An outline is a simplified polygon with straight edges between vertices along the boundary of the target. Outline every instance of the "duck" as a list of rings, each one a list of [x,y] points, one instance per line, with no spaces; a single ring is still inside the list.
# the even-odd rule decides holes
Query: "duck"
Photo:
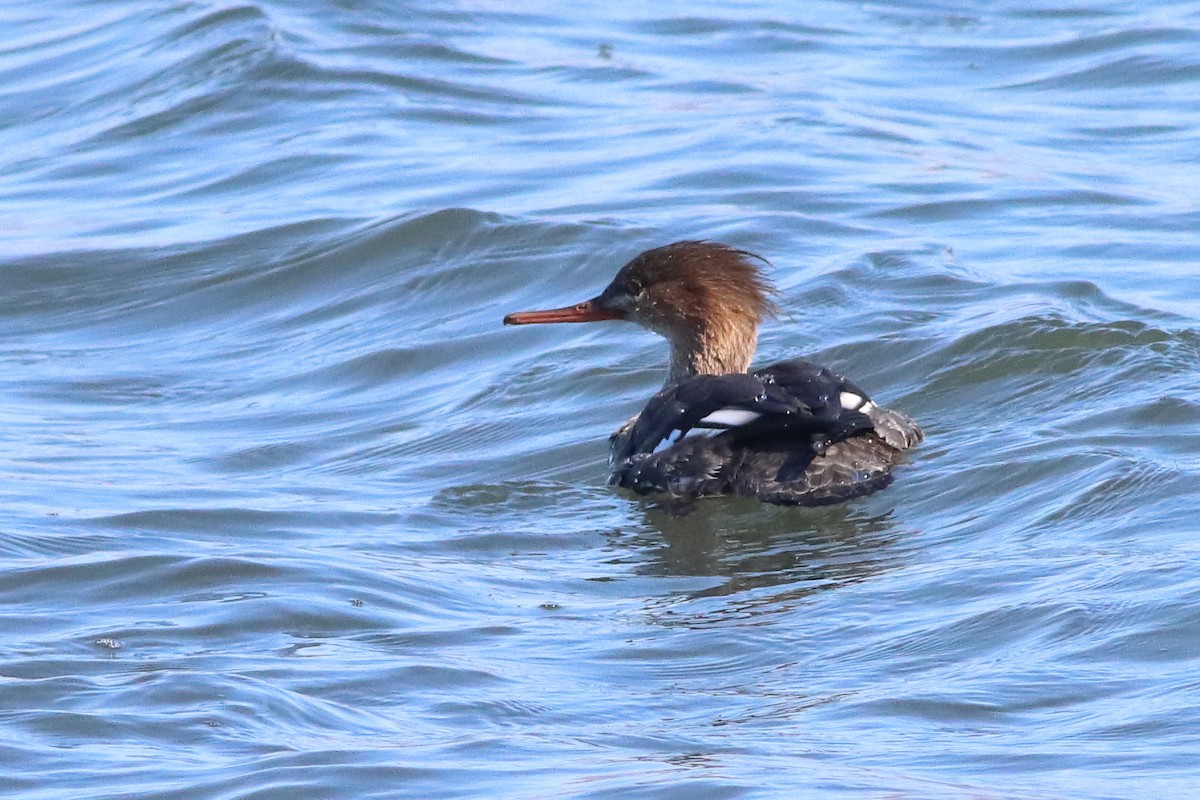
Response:
[[[893,481],[893,472],[924,439],[922,428],[907,414],[877,405],[863,389],[840,374],[801,357],[750,370],[762,323],[778,314],[777,293],[764,271],[768,261],[748,251],[714,241],[686,240],[646,250],[625,264],[597,297],[562,308],[508,313],[504,325],[519,325],[622,321],[633,322],[665,338],[670,346],[667,373],[662,389],[609,438],[609,484],[641,494],[690,499],[734,495],[780,505],[813,506],[841,503],[883,489]]]

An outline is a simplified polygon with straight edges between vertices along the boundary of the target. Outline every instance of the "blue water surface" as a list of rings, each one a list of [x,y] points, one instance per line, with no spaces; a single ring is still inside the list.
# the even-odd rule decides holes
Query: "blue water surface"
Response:
[[[0,793],[18,800],[477,798],[933,798],[1023,800],[1191,797],[1200,785],[1200,122],[1200,6],[1193,2],[711,2],[707,3],[193,2],[0,3]],[[626,323],[503,329],[504,313],[585,300],[638,251],[686,237],[721,240],[768,257],[784,314],[762,332],[759,361],[805,355],[833,367],[923,424],[929,437],[888,490],[838,508],[781,509],[743,500],[707,500],[689,514],[605,486],[606,437],[663,382],[665,345]]]

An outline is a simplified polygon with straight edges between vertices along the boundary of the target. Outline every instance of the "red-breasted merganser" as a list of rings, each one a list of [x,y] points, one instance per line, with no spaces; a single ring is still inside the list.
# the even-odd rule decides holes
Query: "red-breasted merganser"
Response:
[[[690,498],[728,494],[751,496],[770,503],[808,505],[836,503],[881,489],[892,481],[892,470],[923,438],[923,432],[908,415],[875,405],[864,391],[840,375],[803,359],[787,360],[748,373],[756,346],[758,326],[778,310],[770,298],[773,291],[754,254],[722,244],[704,241],[682,241],[646,251],[622,267],[609,285],[595,298],[561,309],[511,313],[503,321],[511,325],[619,320],[633,321],[667,338],[671,349],[669,370],[664,388],[610,438],[610,483],[645,494],[659,493]]]

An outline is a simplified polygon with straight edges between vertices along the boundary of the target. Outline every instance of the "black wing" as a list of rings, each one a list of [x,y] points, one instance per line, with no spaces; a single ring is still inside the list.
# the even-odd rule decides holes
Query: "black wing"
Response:
[[[680,439],[696,427],[723,430],[736,439],[804,435],[811,436],[818,446],[838,441],[873,427],[865,412],[873,407],[865,393],[843,377],[805,360],[793,360],[778,363],[751,373],[695,376],[663,390],[650,400],[637,419],[621,450],[613,455],[619,460],[641,453],[651,453],[676,431]]]

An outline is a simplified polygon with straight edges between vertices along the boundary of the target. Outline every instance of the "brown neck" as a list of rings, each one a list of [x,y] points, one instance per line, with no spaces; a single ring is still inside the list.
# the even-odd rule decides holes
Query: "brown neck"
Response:
[[[734,319],[724,319],[702,329],[668,336],[671,348],[670,366],[665,386],[673,385],[688,377],[696,375],[714,375],[747,372],[757,346],[757,326],[748,320]]]

